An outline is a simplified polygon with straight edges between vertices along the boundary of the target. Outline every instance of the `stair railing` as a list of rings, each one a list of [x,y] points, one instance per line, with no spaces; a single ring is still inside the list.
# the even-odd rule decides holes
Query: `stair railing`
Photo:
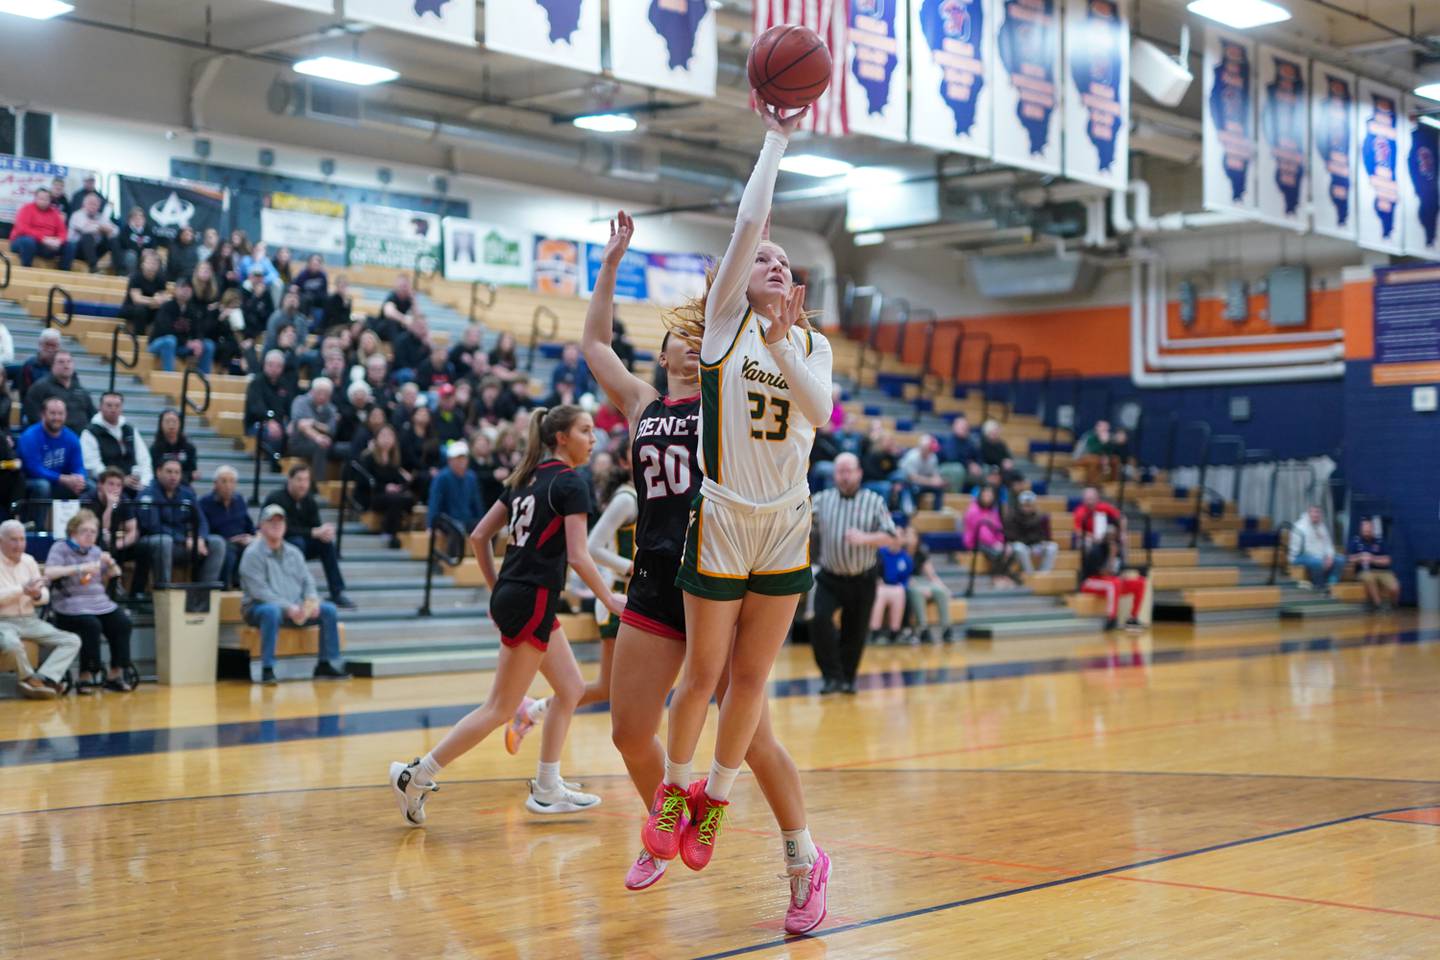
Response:
[[[541,339],[553,340],[558,333],[560,317],[554,310],[543,304],[536,307],[532,315],[532,319],[526,368],[527,373],[533,372],[535,361]],[[541,330],[541,318],[548,318],[549,322],[548,330],[542,335]]]
[[[1008,355],[1013,357],[1011,374],[1006,380],[1011,384],[1012,392],[1007,398],[1006,412],[1003,419],[1008,421],[1009,411],[1014,402],[1013,387],[1016,378],[1015,374],[1022,355],[1021,349],[1018,345],[1006,343],[995,344],[987,342],[986,348],[982,358],[980,387],[982,402],[981,423],[989,419],[990,398],[989,394],[991,361],[994,354]]]
[[[7,254],[2,250],[0,250],[0,265],[3,265],[4,271],[3,281],[0,281],[0,289],[5,289],[10,286],[12,275],[12,262]]]
[[[1047,488],[1052,479],[1055,466],[1054,462],[1060,424],[1059,407],[1051,401],[1050,390],[1053,380],[1047,378],[1046,391],[1047,398],[1046,405],[1051,417],[1050,447],[1045,476]],[[1071,368],[1062,368],[1051,371],[1050,377],[1056,379],[1069,380],[1071,387],[1071,420],[1070,427],[1073,436],[1076,426],[1081,386],[1083,375],[1081,371]]]
[[[498,289],[494,283],[488,283],[476,280],[471,285],[470,301],[467,316],[471,324],[483,322],[476,316],[477,310],[487,311],[493,307],[497,299]],[[483,288],[486,292],[485,300],[481,301],[480,292]]]
[[[464,562],[467,535],[455,520],[442,513],[436,517],[431,525],[426,558],[426,578],[422,604],[417,612],[417,616],[432,617],[431,598],[434,572],[437,561],[453,567]],[[437,546],[437,533],[441,528],[445,528],[447,544],[456,541],[460,545],[458,554],[439,552]],[[490,544],[484,544],[484,549],[491,549]]]
[[[265,438],[268,424],[281,422],[273,410],[267,410],[265,418],[253,424],[254,429],[255,449],[252,489],[252,503],[259,504],[260,482],[262,458],[268,455],[272,462],[278,463],[283,449],[283,423],[282,427],[282,437],[279,446],[272,448]]]
[[[208,377],[192,367],[187,367],[182,378],[182,383],[178,416],[180,421],[179,429],[183,434],[187,410],[192,411],[199,415],[203,415],[210,407],[212,390]],[[204,387],[204,400],[198,404],[189,398],[189,386],[192,376]]]
[[[74,299],[69,292],[59,285],[55,285],[50,288],[47,297],[47,306],[44,326],[48,329],[52,324],[58,327],[68,327],[74,319]],[[63,299],[65,311],[63,315],[56,313],[55,302],[57,294]]]
[[[114,393],[116,389],[117,365],[129,369],[134,369],[139,363],[139,345],[138,338],[127,328],[122,324],[116,324],[112,330],[110,363],[109,368],[109,392]],[[121,335],[127,336],[132,347],[131,356],[129,360],[122,359],[118,352],[118,345]]]

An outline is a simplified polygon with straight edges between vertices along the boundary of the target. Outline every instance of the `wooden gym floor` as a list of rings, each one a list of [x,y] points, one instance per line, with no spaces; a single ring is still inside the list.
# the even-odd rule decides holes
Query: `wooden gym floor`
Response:
[[[496,738],[445,772],[425,830],[406,829],[383,782],[389,760],[419,755],[489,687],[486,674],[262,687],[156,688],[60,703],[0,703],[0,847],[9,851],[0,906],[0,957],[465,957],[530,958],[817,957],[1434,958],[1440,950],[1440,622],[1404,617],[1291,626],[1252,626],[1196,634],[1183,626],[1107,641],[1044,640],[869,651],[858,696],[820,698],[808,649],[786,649],[776,669],[774,718],[804,774],[813,834],[835,859],[829,918],[817,937],[785,941],[780,928],[786,894],[776,832],[752,778],[743,774],[717,861],[698,877],[677,864],[654,890],[627,894],[620,882],[637,849],[641,806],[624,775],[603,710],[576,717],[563,770],[605,798],[590,817],[536,819],[521,806],[540,738],[511,759]]]

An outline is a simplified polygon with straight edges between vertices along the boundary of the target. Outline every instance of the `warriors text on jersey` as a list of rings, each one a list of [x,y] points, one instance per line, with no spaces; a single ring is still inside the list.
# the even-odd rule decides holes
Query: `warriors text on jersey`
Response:
[[[638,507],[638,519],[635,526],[636,551],[679,556],[683,549],[689,512],[701,482],[701,473],[697,459],[701,399],[694,397],[676,399],[660,396],[643,409],[635,428],[631,456]]]
[[[551,459],[538,464],[525,486],[518,489],[507,488],[501,498],[510,513],[509,525],[510,540],[498,578],[498,582],[517,582],[545,588],[558,594],[564,587],[567,559],[567,545],[564,527],[565,515],[588,513],[590,500],[589,488],[579,474],[558,460]]]

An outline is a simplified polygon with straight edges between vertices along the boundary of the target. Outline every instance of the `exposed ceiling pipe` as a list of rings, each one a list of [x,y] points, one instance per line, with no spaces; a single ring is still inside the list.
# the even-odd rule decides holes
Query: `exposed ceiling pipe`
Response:
[[[205,100],[221,69],[227,61],[236,56],[249,57],[273,53],[295,45],[320,41],[363,31],[360,27],[349,30],[342,27],[331,26],[321,30],[248,48],[235,53],[222,53],[205,59],[192,67],[193,80],[188,101],[190,130],[199,131],[208,129],[203,108]]]

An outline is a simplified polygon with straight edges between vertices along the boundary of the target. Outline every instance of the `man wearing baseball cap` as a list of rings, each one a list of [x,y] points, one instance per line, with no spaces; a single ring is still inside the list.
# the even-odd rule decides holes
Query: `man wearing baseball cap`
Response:
[[[469,451],[464,441],[453,441],[444,448],[447,461],[447,469],[438,473],[431,484],[426,526],[433,527],[437,518],[443,514],[454,520],[467,534],[480,519],[483,514],[478,478],[468,467]]]
[[[1025,573],[1043,572],[1052,569],[1056,561],[1059,545],[1052,539],[1049,515],[1038,511],[1036,505],[1036,495],[1032,490],[1020,492],[1004,521],[1006,538],[1010,543]]]
[[[273,502],[261,510],[259,536],[246,549],[239,568],[242,591],[242,614],[246,623],[259,629],[262,643],[262,683],[269,685],[276,683],[274,668],[279,629],[284,622],[301,625],[319,622],[320,654],[312,676],[316,680],[348,679],[348,675],[336,665],[340,659],[336,606],[319,600],[314,579],[300,550],[286,541],[286,510]]]

